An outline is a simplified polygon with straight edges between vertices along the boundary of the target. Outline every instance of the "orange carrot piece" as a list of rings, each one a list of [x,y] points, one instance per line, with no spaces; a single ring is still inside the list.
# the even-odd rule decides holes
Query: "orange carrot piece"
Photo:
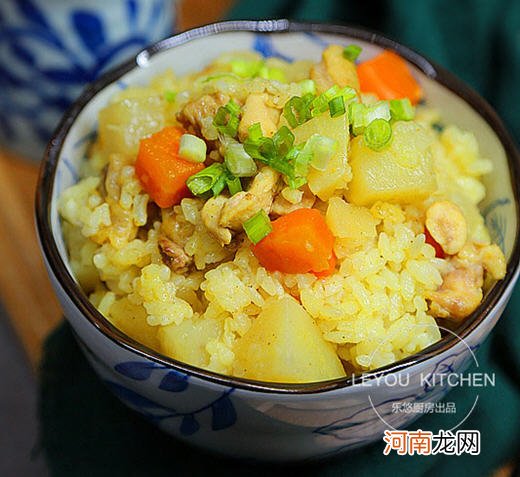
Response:
[[[186,161],[179,156],[179,145],[180,139],[184,132],[181,127],[169,126],[140,141],[135,167],[135,171],[144,189],[158,206],[164,208],[177,204],[185,197],[190,197],[191,193],[186,185],[186,179],[204,168],[204,164]]]
[[[186,185],[186,180],[192,175],[204,168],[204,163],[193,163],[185,160],[178,155],[180,139],[184,132],[180,127],[169,126],[141,141],[135,166],[136,173],[140,180],[145,190],[156,204],[162,208],[166,208],[180,203],[181,199],[192,195]]]
[[[323,273],[331,270],[331,260],[335,260],[333,253],[334,238],[319,210],[302,208],[283,216],[272,222],[272,231],[258,243],[252,246],[253,253],[259,261],[267,270],[288,273]]]
[[[408,97],[412,104],[417,104],[424,95],[420,86],[413,76],[405,60],[392,51],[387,50],[373,58],[358,65],[357,70],[361,91],[367,93],[374,93],[381,99],[387,100],[392,99],[398,99]]]
[[[328,276],[333,274],[336,270],[337,259],[333,251],[328,261],[329,265],[328,269],[318,272],[313,272],[314,275],[318,278],[324,278]]]

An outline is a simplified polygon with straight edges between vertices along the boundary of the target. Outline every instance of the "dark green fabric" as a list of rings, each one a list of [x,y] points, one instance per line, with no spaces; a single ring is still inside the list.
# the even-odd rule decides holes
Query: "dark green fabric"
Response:
[[[304,467],[254,467],[205,454],[184,445],[163,434],[130,411],[112,397],[96,377],[79,351],[68,326],[62,325],[47,341],[42,363],[40,397],[41,444],[53,476],[160,476],[173,475],[190,476],[219,474],[242,475],[321,475],[325,476],[362,475],[488,475],[498,467],[520,453],[520,289],[518,289],[508,309],[491,337],[479,352],[480,371],[496,374],[496,386],[479,389],[480,399],[475,411],[464,425],[463,429],[479,429],[482,433],[482,454],[477,457],[462,456],[400,457],[393,453],[386,457],[382,455],[383,445],[379,444],[351,453],[335,461]],[[355,2],[327,0],[302,0],[246,0],[239,3],[231,14],[232,18],[263,18],[286,17],[296,19],[347,22],[378,30],[412,47],[446,67],[468,82],[491,102],[505,120],[517,141],[520,137],[520,2],[514,0],[472,1],[467,0],[377,1]],[[475,397],[475,391],[460,387],[449,394],[445,401],[455,402],[458,410],[469,409]],[[446,415],[427,415],[411,427],[432,430],[449,427]]]

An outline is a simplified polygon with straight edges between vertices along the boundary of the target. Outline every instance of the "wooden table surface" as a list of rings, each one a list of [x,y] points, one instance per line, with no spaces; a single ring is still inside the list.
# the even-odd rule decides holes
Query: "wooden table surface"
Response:
[[[36,369],[41,353],[41,346],[44,339],[61,319],[62,313],[47,276],[39,250],[34,225],[34,196],[39,169],[39,165],[12,155],[5,151],[0,151],[0,225],[0,255],[2,259],[0,270],[0,301],[6,310],[18,335],[32,365]],[[207,23],[219,20],[233,3],[233,0],[187,0],[179,3],[178,9],[177,28],[183,30]]]

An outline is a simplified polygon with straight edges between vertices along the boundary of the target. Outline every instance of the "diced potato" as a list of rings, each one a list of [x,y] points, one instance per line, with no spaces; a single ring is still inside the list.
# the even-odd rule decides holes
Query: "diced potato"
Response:
[[[158,328],[154,326],[150,326],[147,322],[147,313],[143,306],[134,304],[126,297],[117,300],[111,305],[110,310],[109,319],[113,325],[133,339],[153,349],[157,349],[159,345],[159,341],[157,337],[157,332]]]
[[[184,319],[179,325],[173,324],[166,326],[160,327],[158,334],[161,351],[168,356],[183,362],[196,366],[207,367],[210,359],[209,354],[206,350],[207,343],[212,340],[218,339],[222,330],[222,322],[216,319],[203,317],[196,317],[188,319]]]
[[[324,113],[295,128],[293,132],[295,136],[295,144],[299,144],[304,142],[310,138],[313,134],[319,134],[335,140],[339,143],[335,154],[331,157],[324,171],[319,171],[310,167],[308,177],[308,184],[311,191],[321,199],[325,201],[329,199],[336,191],[344,190],[349,182],[352,178],[352,171],[347,159],[348,155],[349,139],[349,127],[347,114],[332,119],[328,113]]]
[[[426,131],[419,124],[412,122],[396,122],[393,127],[393,135],[391,144],[379,152],[366,147],[362,135],[353,139],[351,145],[350,162],[352,169],[353,178],[349,185],[347,199],[351,202],[358,205],[370,205],[377,201],[385,201],[397,203],[413,203],[427,198],[437,187],[432,157],[429,148],[432,141]]]
[[[376,226],[378,222],[367,208],[350,204],[338,197],[332,197],[329,201],[326,216],[327,224],[335,237],[344,238],[350,238],[358,240],[366,240],[376,237]]]
[[[290,383],[301,382],[315,382],[346,376],[343,367],[331,344],[323,339],[321,332],[311,317],[295,299],[286,296],[282,298],[272,298],[266,302],[263,310],[243,337],[236,342],[234,373],[238,376],[265,381]]]
[[[165,126],[165,114],[166,102],[160,95],[150,96],[150,90],[146,90],[148,95],[140,94],[138,89],[127,93],[118,101],[110,104],[99,112],[99,139],[103,150],[106,154],[117,153],[134,156],[137,154],[139,142],[142,138],[160,130]]]

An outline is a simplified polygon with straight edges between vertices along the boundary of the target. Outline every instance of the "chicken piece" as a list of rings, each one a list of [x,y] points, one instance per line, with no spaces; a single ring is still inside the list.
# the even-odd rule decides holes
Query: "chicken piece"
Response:
[[[158,239],[158,244],[162,259],[164,264],[168,266],[173,271],[180,273],[187,271],[188,267],[192,262],[192,258],[188,255],[186,253],[182,247],[175,242],[163,236]]]
[[[323,52],[322,57],[322,61],[311,68],[310,76],[315,82],[319,93],[324,92],[335,84],[341,87],[349,86],[359,91],[359,82],[355,64],[351,61],[343,57],[343,47],[339,45],[329,45]]]
[[[248,128],[255,123],[260,123],[263,135],[270,137],[277,131],[277,126],[280,116],[280,111],[274,108],[267,106],[268,96],[266,93],[255,93],[248,96],[242,110],[242,118],[239,125],[238,131],[240,139],[243,140],[248,137]]]
[[[257,213],[260,209],[264,209],[268,215],[277,190],[279,175],[276,171],[268,167],[263,167],[254,178],[248,191],[239,192],[228,199],[223,208],[219,221],[219,225],[223,227],[230,228],[236,231],[241,230],[243,223]]]
[[[479,253],[483,267],[488,272],[492,279],[499,280],[504,278],[506,271],[507,266],[505,257],[502,251],[499,246],[495,244],[493,244],[482,247]]]
[[[453,255],[461,251],[467,240],[467,226],[465,217],[459,207],[450,201],[440,201],[434,203],[427,209],[425,223],[426,227],[433,238],[442,248],[445,253],[449,255]]]
[[[179,113],[178,112],[177,118],[182,125],[188,130],[197,134],[199,134],[203,128],[205,118],[214,117],[219,107],[225,105],[229,101],[230,97],[222,93],[217,93],[212,95],[204,95],[196,100],[187,103]]]
[[[452,319],[456,321],[460,321],[472,313],[479,305],[483,297],[482,289],[483,283],[483,267],[479,264],[475,264],[453,269],[445,275],[441,287],[437,290],[429,294],[430,304],[430,312],[436,317]]]
[[[271,209],[271,214],[278,216],[285,215],[295,210],[302,208],[312,208],[312,207],[317,199],[307,186],[302,191],[298,191],[301,193],[299,200],[293,200],[293,198],[288,195],[290,193],[284,193],[285,189],[275,196]]]
[[[201,217],[204,224],[208,231],[219,241],[221,245],[229,245],[232,239],[232,234],[230,230],[220,224],[222,213],[225,206],[229,199],[222,195],[217,196],[209,199],[204,205],[201,211]]]

